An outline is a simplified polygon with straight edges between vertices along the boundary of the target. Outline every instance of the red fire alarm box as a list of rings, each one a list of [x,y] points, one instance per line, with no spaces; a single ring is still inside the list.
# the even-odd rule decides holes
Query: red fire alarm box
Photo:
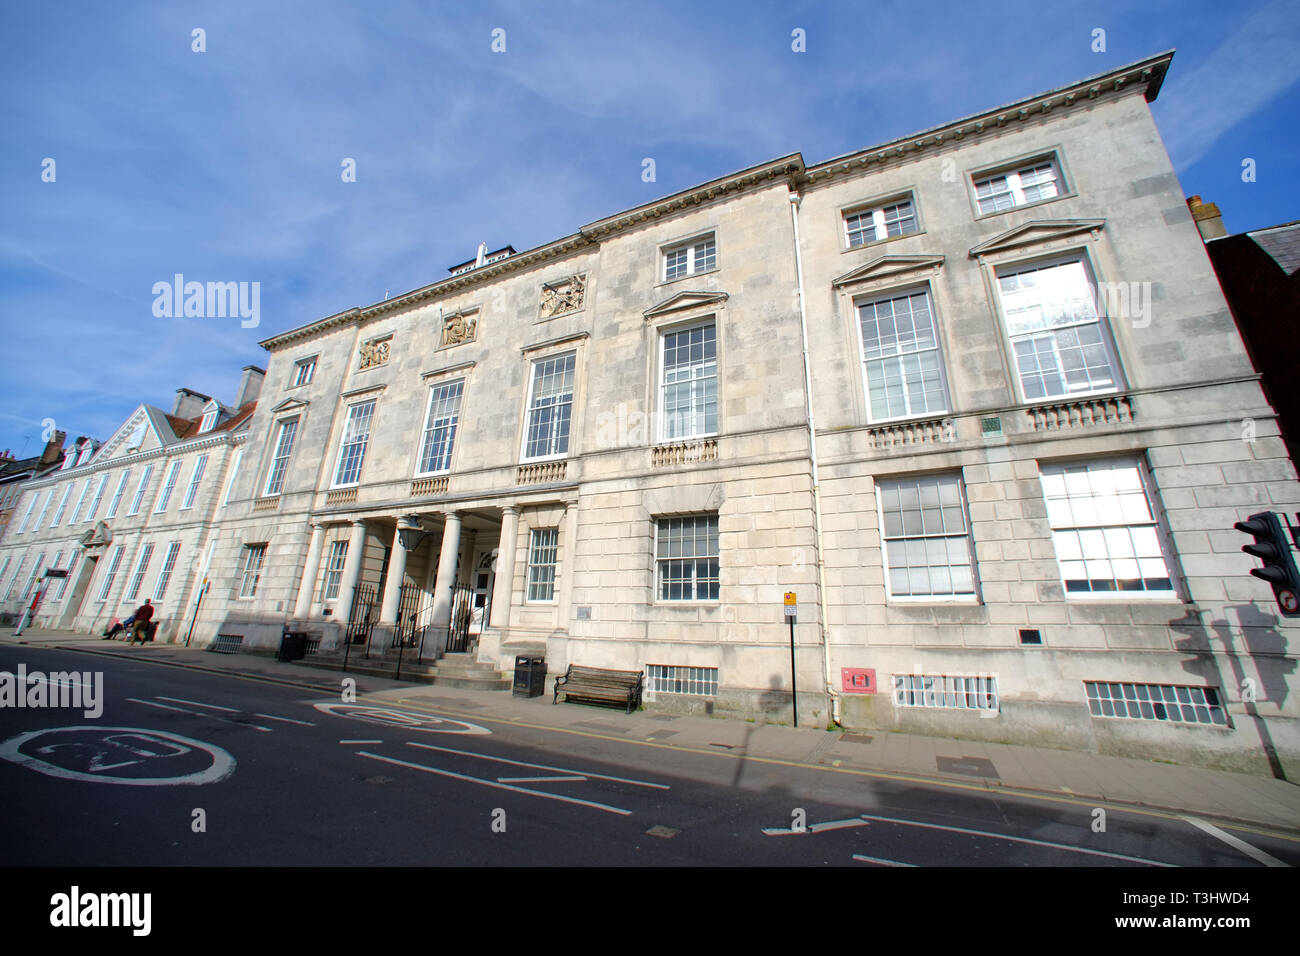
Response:
[[[841,668],[842,678],[842,692],[847,693],[876,694],[877,690],[875,668]]]

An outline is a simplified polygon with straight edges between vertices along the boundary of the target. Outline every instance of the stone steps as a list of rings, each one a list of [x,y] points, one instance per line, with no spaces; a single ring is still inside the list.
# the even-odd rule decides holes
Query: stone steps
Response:
[[[467,654],[448,654],[437,662],[417,663],[413,654],[401,661],[400,680],[471,689],[509,691],[512,685],[512,675],[503,673],[491,665],[479,663]],[[347,672],[374,677],[397,679],[398,658],[396,654],[366,657],[362,653],[350,655],[347,664]],[[310,666],[339,671],[343,671],[344,659],[341,654],[311,655],[299,662]]]

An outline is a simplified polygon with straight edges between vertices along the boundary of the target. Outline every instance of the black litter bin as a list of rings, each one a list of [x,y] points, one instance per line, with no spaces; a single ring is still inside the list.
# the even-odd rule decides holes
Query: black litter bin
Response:
[[[516,656],[513,686],[513,696],[527,698],[538,697],[544,695],[547,669],[544,657]]]
[[[282,635],[282,639],[277,659],[281,662],[290,662],[304,659],[307,652],[308,634],[304,632],[293,632],[285,631]]]

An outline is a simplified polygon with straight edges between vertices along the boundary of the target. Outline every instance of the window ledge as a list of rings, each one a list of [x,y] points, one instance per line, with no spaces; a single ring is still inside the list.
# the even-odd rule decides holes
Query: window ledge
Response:
[[[926,229],[901,235],[888,237],[884,239],[879,239],[855,245],[847,245],[841,250],[841,254],[847,254],[886,245],[898,241],[926,235]]]
[[[655,284],[655,288],[659,288],[668,286],[685,281],[716,273],[721,269],[716,266],[711,269],[703,270],[691,273],[687,275],[677,277],[673,279],[667,279],[661,280]]]
[[[975,205],[976,212],[975,221],[980,222],[1019,211],[1043,206],[1066,199],[1077,198],[1079,194],[1073,191],[1048,198],[988,213],[978,213],[978,200]]]

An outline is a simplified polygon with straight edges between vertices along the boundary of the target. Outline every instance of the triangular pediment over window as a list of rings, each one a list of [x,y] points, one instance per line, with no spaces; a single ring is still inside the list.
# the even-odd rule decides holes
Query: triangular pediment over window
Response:
[[[998,235],[972,248],[969,253],[972,258],[991,253],[1018,248],[1029,245],[1044,243],[1085,233],[1100,231],[1105,225],[1105,219],[1063,219],[1059,220],[1038,220],[1030,221]]]
[[[912,272],[932,269],[941,266],[945,260],[943,255],[886,255],[877,258],[833,280],[833,287],[839,287],[851,284],[901,275]]]
[[[728,294],[723,292],[682,291],[659,303],[643,313],[647,321],[663,316],[700,307],[706,307],[723,303],[729,298]]]
[[[287,399],[270,409],[273,414],[279,414],[286,412],[299,410],[307,407],[309,402],[305,400],[293,399]]]

